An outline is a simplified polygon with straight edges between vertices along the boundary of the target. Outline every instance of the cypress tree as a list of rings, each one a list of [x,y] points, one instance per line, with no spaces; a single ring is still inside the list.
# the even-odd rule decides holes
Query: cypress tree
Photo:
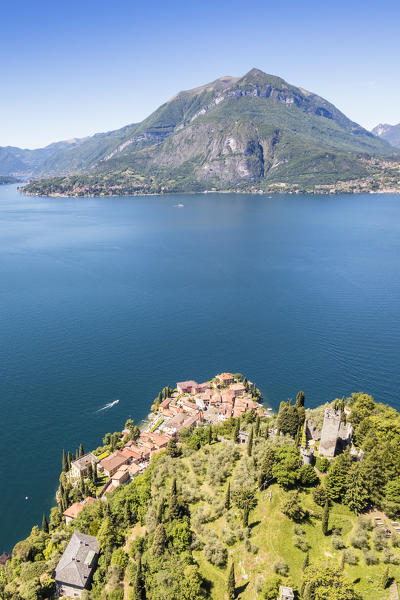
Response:
[[[165,553],[166,539],[166,534],[164,525],[161,522],[157,527],[155,531],[154,536],[152,547],[152,553],[156,556],[160,556]]]
[[[382,575],[381,585],[384,590],[388,585],[389,581],[389,568],[387,565]]]
[[[322,517],[322,531],[325,536],[328,534],[329,520],[329,506],[328,501],[326,501],[324,507]]]
[[[235,423],[234,436],[234,442],[237,443],[238,443],[239,439],[240,427],[240,418],[237,418]]]
[[[43,514],[42,523],[42,531],[46,533],[49,533],[49,527],[47,519],[45,515],[46,514]]]
[[[138,559],[137,569],[136,573],[133,587],[134,597],[135,600],[146,600],[146,597],[144,584],[142,570],[141,555]]]
[[[245,506],[243,510],[243,527],[247,528],[248,526],[249,516],[250,510],[248,506]]]
[[[227,586],[228,599],[230,600],[234,600],[235,598],[235,578],[234,563],[232,562],[229,573],[228,577]]]
[[[95,486],[97,482],[97,463],[94,463],[92,467],[92,481]]]
[[[208,444],[210,445],[212,442],[212,431],[211,424],[208,428]]]
[[[225,503],[224,503],[226,511],[227,510],[229,510],[231,506],[231,499],[230,486],[230,482],[229,480],[225,496]]]
[[[129,500],[127,500],[125,501],[124,510],[124,521],[127,526],[130,526],[132,523],[132,516],[130,504]]]
[[[84,454],[84,449],[82,443],[81,443],[79,447],[79,457],[83,456]]]
[[[295,406],[298,407],[304,407],[305,401],[305,395],[304,391],[299,391],[296,397],[296,402]]]
[[[68,470],[68,463],[66,454],[65,449],[63,449],[62,454],[62,470],[63,472],[67,472]]]
[[[310,563],[309,552],[308,550],[304,559],[302,568],[303,572],[304,572],[309,565]]]
[[[177,518],[179,515],[179,507],[177,493],[176,479],[174,478],[172,482],[171,491],[169,501],[169,516],[172,520],[173,519]]]
[[[258,414],[256,418],[255,429],[255,436],[257,437],[259,436],[260,426],[260,417]]]
[[[252,456],[253,442],[253,428],[252,426],[250,433],[247,446],[247,454],[250,458]]]

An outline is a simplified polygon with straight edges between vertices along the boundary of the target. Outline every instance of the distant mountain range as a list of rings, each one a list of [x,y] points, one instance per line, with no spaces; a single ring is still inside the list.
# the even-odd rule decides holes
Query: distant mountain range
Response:
[[[309,189],[315,186],[334,186],[341,182],[358,182],[368,180],[383,169],[382,165],[396,166],[400,160],[400,152],[383,139],[350,120],[333,105],[319,96],[289,84],[281,78],[253,69],[243,77],[225,77],[191,90],[180,92],[140,123],[128,125],[120,130],[54,144],[38,150],[24,150],[10,147],[0,148],[0,174],[51,178],[30,183],[26,189],[28,193],[39,194],[105,195],[156,192],[222,190],[245,191],[250,190]]]
[[[382,124],[377,125],[372,131],[373,134],[383,139],[395,147],[400,148],[400,123],[396,125]]]

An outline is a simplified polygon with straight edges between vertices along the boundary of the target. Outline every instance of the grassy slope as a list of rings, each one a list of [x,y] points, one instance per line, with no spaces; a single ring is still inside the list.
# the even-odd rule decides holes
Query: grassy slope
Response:
[[[285,493],[276,483],[266,491],[258,494],[258,506],[251,514],[249,523],[252,529],[250,541],[258,547],[258,552],[254,554],[246,550],[244,541],[240,541],[228,548],[229,556],[228,562],[233,560],[235,564],[237,587],[241,590],[240,599],[245,600],[257,598],[256,586],[257,580],[273,574],[273,564],[281,556],[289,566],[288,578],[282,578],[282,582],[299,588],[301,584],[303,562],[306,555],[292,544],[294,523],[279,510]],[[320,516],[323,510],[313,502],[311,491],[301,493],[303,505],[310,513],[309,521],[301,524],[306,533],[306,538],[310,546],[310,564],[322,560],[331,561],[336,565],[340,565],[341,551],[332,549],[331,536],[322,535]],[[389,597],[389,590],[383,590],[380,585],[382,574],[386,565],[381,560],[377,566],[366,566],[361,549],[355,551],[360,561],[357,566],[345,566],[345,574],[354,584],[356,589],[364,599],[385,600]],[[201,573],[211,584],[212,599],[219,600],[223,599],[226,591],[227,569],[214,566],[207,560],[201,551],[195,551],[194,555],[199,564]],[[341,527],[346,547],[350,547],[349,539],[357,524],[357,518],[347,507],[335,504],[331,510],[329,528]],[[219,539],[226,523],[226,515],[203,526],[217,533]],[[400,577],[400,566],[390,565],[390,571],[397,581]],[[213,491],[204,482],[201,489],[207,494]],[[204,530],[199,532],[192,526],[198,535],[204,539]],[[183,458],[186,467],[190,470],[190,462]],[[219,490],[222,499],[226,484]],[[269,490],[272,490],[272,501],[268,500]],[[207,507],[207,502],[200,503]]]

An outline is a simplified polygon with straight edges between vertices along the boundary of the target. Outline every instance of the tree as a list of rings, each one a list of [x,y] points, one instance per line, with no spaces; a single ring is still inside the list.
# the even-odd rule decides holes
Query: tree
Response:
[[[210,426],[208,428],[207,435],[207,439],[209,446],[212,442],[212,427]]]
[[[389,568],[390,567],[386,566],[384,571],[382,575],[381,584],[383,589],[387,588],[389,581]]]
[[[229,510],[231,506],[231,495],[230,486],[230,482],[228,482],[228,484],[225,496],[225,503],[224,501],[225,509],[228,510]]]
[[[253,442],[253,426],[250,431],[250,434],[248,439],[247,450],[247,454],[249,457],[252,456]]]
[[[326,480],[326,490],[329,497],[332,501],[339,502],[343,499],[346,492],[346,478],[351,465],[351,460],[348,452],[345,452],[332,461]]]
[[[62,454],[62,470],[63,472],[67,472],[68,470],[68,463],[66,454],[65,449],[63,449]]]
[[[287,488],[293,487],[299,478],[299,471],[301,464],[301,457],[299,451],[291,446],[283,446],[275,450],[275,455],[274,464],[272,470],[273,476],[282,487]]]
[[[143,578],[142,567],[141,556],[139,556],[137,563],[137,568],[133,586],[133,594],[134,600],[146,600],[146,596],[144,582]]]
[[[322,507],[324,506],[327,500],[327,495],[325,490],[323,486],[322,485],[318,485],[313,491],[312,493],[314,501],[316,504]]]
[[[242,512],[243,525],[247,528],[249,515],[250,511],[256,507],[257,503],[255,496],[255,491],[251,488],[245,487],[241,487],[234,491],[232,495],[233,500],[235,504]]]
[[[199,571],[196,565],[187,565],[184,570],[184,578],[182,583],[181,592],[181,596],[182,600],[199,600],[206,597],[202,586],[202,579],[199,573]]]
[[[260,489],[264,489],[269,482],[273,479],[273,468],[275,457],[275,452],[273,448],[268,448],[263,455],[261,460],[259,473],[259,477],[258,481]]]
[[[260,436],[259,435],[260,429],[260,416],[257,414],[255,426],[255,430],[254,432],[256,437]]]
[[[234,442],[237,443],[238,443],[239,439],[240,427],[240,418],[237,418],[235,422],[234,437]]]
[[[366,508],[369,502],[369,496],[365,482],[363,473],[360,467],[359,463],[355,463],[350,469],[346,478],[346,487],[347,489],[344,497],[344,501],[352,511],[358,514]]]
[[[129,499],[126,499],[124,507],[124,522],[127,527],[131,526],[133,522],[133,518]]]
[[[344,577],[340,569],[324,562],[316,565],[308,567],[304,575],[304,586],[303,599],[310,600],[318,599],[329,600],[360,600],[360,596],[355,592],[350,583]],[[306,597],[306,590],[309,595]],[[310,591],[307,591],[307,586]]]
[[[46,533],[49,533],[49,527],[47,519],[45,515],[46,514],[43,514],[42,523],[42,531]]]
[[[152,547],[152,553],[156,556],[160,556],[164,553],[166,545],[166,534],[164,524],[160,523],[155,530]]]
[[[296,398],[296,402],[295,406],[298,407],[304,407],[305,403],[305,395],[304,391],[299,391],[297,394]]]
[[[329,524],[329,505],[328,501],[326,501],[324,507],[322,515],[322,531],[325,536],[328,534]]]
[[[164,500],[162,499],[159,504],[158,506],[156,518],[156,523],[159,524],[163,522],[164,508]]]
[[[234,600],[235,598],[235,578],[234,563],[232,562],[229,572],[228,576],[227,587],[228,599],[230,600]]]
[[[171,438],[168,442],[166,451],[167,455],[173,458],[177,458],[181,455],[181,451],[178,447],[174,438]]]
[[[300,501],[298,489],[287,493],[282,503],[281,509],[284,514],[294,521],[299,522],[303,520],[307,515],[307,511],[303,509]]]
[[[308,550],[304,559],[302,568],[303,572],[304,572],[309,565],[310,563],[309,551]]]
[[[178,499],[177,492],[176,479],[174,478],[172,482],[170,495],[169,500],[169,515],[170,519],[174,519],[178,517],[180,512]]]
[[[299,471],[299,476],[301,484],[306,487],[315,485],[319,480],[314,468],[311,464],[302,465]]]
[[[84,449],[82,443],[81,443],[79,447],[79,457],[82,457],[84,454]]]

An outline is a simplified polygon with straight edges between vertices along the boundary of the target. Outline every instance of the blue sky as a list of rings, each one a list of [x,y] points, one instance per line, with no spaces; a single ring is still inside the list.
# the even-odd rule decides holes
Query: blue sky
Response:
[[[254,66],[321,95],[332,102],[352,119],[369,128],[380,122],[400,123],[400,1],[375,2],[355,0],[328,2],[310,0],[277,2],[248,0],[159,1],[119,0],[42,1],[30,2],[16,0],[2,4],[0,27],[0,146],[11,145],[34,148],[51,142],[113,129],[141,120],[179,90],[194,87],[224,75],[242,75]]]

